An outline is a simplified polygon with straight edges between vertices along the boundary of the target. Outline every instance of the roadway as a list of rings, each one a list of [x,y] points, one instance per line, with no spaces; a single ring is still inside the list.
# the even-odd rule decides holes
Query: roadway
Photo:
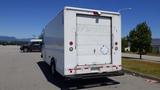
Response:
[[[106,78],[108,77],[102,78],[87,79],[79,80],[75,80],[68,82],[64,82],[64,81],[59,75],[55,78],[52,77],[49,72],[49,67],[44,63],[40,57],[40,53],[35,52],[31,53],[20,53],[19,51],[19,47],[15,46],[0,46],[0,90],[68,90],[72,89],[91,90],[159,90],[160,88],[160,84],[158,83],[152,83],[147,80],[149,79],[146,79],[126,74],[123,76],[114,77]]]
[[[147,60],[156,62],[160,62],[160,56],[152,56],[146,55],[142,55],[142,60]],[[137,54],[125,53],[123,53],[122,56],[125,57],[130,58],[134,58],[139,59],[141,57]]]

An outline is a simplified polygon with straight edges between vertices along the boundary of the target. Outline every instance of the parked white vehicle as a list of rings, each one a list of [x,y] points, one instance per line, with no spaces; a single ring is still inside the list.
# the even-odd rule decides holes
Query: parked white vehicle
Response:
[[[42,41],[42,39],[31,39],[30,42],[29,42],[26,44],[24,44],[20,46],[20,50],[23,52],[30,52],[37,51],[41,51]]]
[[[80,8],[70,7],[65,7],[54,19],[47,24],[44,30],[43,35],[42,55],[45,62],[51,66],[52,75],[56,72],[60,73],[62,76],[72,78],[81,78],[97,76],[110,76],[121,75],[122,66],[121,63],[121,17],[119,13],[118,12],[114,12],[98,10]]]

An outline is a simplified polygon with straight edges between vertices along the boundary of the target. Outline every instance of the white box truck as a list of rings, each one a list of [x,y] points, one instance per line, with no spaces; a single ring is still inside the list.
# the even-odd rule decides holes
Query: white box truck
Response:
[[[44,60],[47,64],[51,66],[51,71],[53,75],[57,72],[63,76],[65,77],[72,78],[84,78],[88,77],[109,76],[121,75],[124,73],[121,73],[122,68],[121,61],[121,17],[119,13],[117,12],[104,11],[100,10],[88,9],[72,7],[65,7],[56,17],[45,26],[43,34],[42,56]]]

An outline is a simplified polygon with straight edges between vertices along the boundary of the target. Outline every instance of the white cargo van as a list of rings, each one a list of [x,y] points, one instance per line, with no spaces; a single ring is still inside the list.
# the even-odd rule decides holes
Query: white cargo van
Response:
[[[46,25],[44,30],[43,35],[42,55],[45,62],[51,66],[51,70],[52,74],[56,74],[54,73],[57,72],[63,76],[65,77],[74,78],[97,77],[95,76],[110,76],[121,75],[122,66],[121,63],[121,17],[119,13],[115,12],[106,11],[90,9],[79,8],[71,7],[65,7],[55,18]]]

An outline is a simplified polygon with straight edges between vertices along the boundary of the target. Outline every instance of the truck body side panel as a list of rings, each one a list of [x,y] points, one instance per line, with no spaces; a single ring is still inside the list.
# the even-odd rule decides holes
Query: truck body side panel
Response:
[[[46,25],[44,33],[44,42],[43,49],[42,53],[43,52],[44,59],[50,66],[51,62],[51,59],[54,58],[55,60],[56,65],[56,69],[59,73],[63,75],[64,71],[64,66],[63,68],[64,64],[64,21],[63,16],[64,18],[63,12],[64,11],[60,12],[52,21],[50,21],[48,25]]]

